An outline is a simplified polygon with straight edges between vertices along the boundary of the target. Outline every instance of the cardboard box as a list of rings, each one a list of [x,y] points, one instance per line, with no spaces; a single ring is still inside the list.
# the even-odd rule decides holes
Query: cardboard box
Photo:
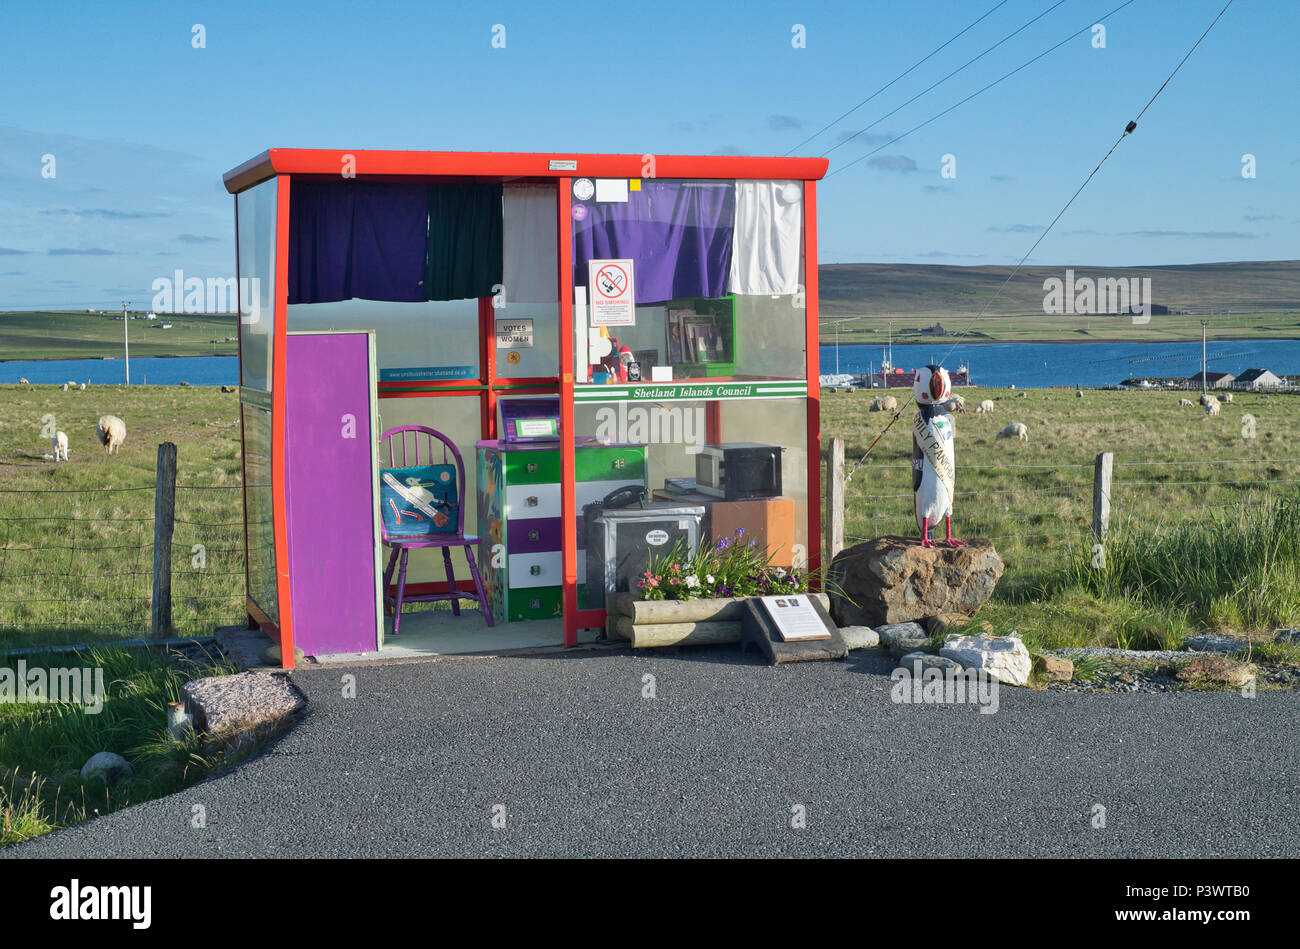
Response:
[[[734,537],[738,529],[744,528],[744,541],[752,540],[766,547],[772,558],[772,565],[789,568],[793,565],[795,537],[795,501],[787,498],[732,501],[716,501],[709,505],[712,537],[714,543],[725,537]]]

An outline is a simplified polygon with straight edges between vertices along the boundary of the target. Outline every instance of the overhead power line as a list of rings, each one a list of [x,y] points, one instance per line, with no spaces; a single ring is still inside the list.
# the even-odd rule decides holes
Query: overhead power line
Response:
[[[1232,4],[1235,0],[1229,0],[1222,9],[1144,106],[1136,118],[1127,123],[1122,133],[1049,224],[1033,243],[987,303],[967,328],[956,335],[957,339],[938,362],[940,367],[956,348],[962,337],[968,335],[1030,256],[1100,170],[1124,139],[1136,130],[1138,121],[1152,105]],[[846,483],[859,466],[865,462],[870,453],[913,401],[910,397],[897,411],[860,459],[847,474]]]
[[[871,94],[789,150],[785,154],[790,155],[804,145],[816,138],[866,104],[934,56],[1005,4],[1009,0],[1002,0],[948,40]]]
[[[1100,17],[1092,20],[1088,25],[1074,32],[1058,43],[949,107],[860,157],[843,165],[826,175],[829,178],[849,168],[908,136],[968,102],[1058,49],[1081,34],[1090,31],[1093,25],[1132,4],[1135,0],[1126,1]]]
[[[1063,4],[1065,0],[1058,1],[1018,28],[962,65],[864,128],[859,130],[830,148],[823,154],[827,155],[846,144],[898,112],[979,60]]]

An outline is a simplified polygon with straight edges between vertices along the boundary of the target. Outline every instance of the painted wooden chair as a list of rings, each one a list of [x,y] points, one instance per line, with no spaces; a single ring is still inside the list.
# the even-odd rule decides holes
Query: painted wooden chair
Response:
[[[454,615],[460,616],[460,598],[477,599],[488,627],[495,624],[475,559],[474,548],[479,538],[464,534],[466,480],[463,459],[452,441],[440,432],[424,426],[402,426],[384,431],[380,441],[381,464],[386,442],[390,468],[381,468],[382,543],[391,549],[384,575],[383,602],[393,610],[393,635],[398,636],[403,603],[451,600]],[[418,548],[442,548],[449,592],[407,596],[405,590],[409,551]],[[476,592],[458,590],[450,556],[453,547],[464,547]],[[395,567],[398,571],[395,597],[388,594]],[[449,462],[448,451],[454,460],[454,466]]]

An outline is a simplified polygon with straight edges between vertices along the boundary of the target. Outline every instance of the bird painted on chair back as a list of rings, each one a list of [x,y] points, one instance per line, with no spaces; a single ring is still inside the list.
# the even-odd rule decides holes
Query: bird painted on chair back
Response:
[[[951,395],[951,379],[944,368],[928,365],[917,371],[912,389],[919,408],[914,418],[912,463],[916,518],[921,534],[921,545],[928,548],[937,546],[930,538],[930,526],[943,517],[946,529],[946,544],[951,547],[964,547],[963,542],[952,538],[951,523],[955,478],[954,430],[952,420],[943,407]]]

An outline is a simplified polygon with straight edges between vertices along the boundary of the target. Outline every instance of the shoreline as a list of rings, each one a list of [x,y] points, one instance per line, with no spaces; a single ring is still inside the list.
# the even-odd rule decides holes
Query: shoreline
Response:
[[[29,362],[33,363],[48,362],[79,361],[120,361],[126,357],[108,356],[62,356],[58,357],[40,357],[32,358],[10,357],[0,357],[0,363],[19,362]],[[238,353],[227,354],[195,353],[193,354],[166,354],[137,356],[136,359],[224,358],[238,358]]]
[[[1201,343],[1200,337],[1168,338],[1153,340],[1088,338],[1084,339],[1025,339],[1003,340],[978,339],[970,340],[954,340],[952,336],[935,336],[920,340],[907,339],[903,341],[893,340],[893,346],[931,345],[945,343],[974,346],[979,345],[1014,345],[1019,344],[1050,345],[1123,344],[1146,345],[1157,345],[1175,343]],[[1300,341],[1300,336],[1261,336],[1215,335],[1206,342],[1245,342]],[[887,341],[873,340],[869,342],[845,341],[842,337],[838,345],[842,348],[848,346],[869,346],[888,345]],[[819,341],[819,345],[833,347],[837,344],[833,340]]]

